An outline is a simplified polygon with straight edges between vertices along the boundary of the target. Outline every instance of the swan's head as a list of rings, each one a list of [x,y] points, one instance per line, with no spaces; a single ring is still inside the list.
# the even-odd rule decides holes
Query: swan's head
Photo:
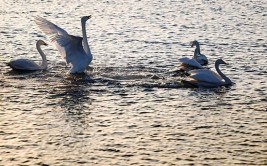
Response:
[[[91,15],[87,16],[83,16],[81,19],[82,22],[86,22],[87,20],[91,18]]]
[[[195,40],[191,42],[191,47],[196,46],[194,45],[199,45],[198,41],[196,40]]]
[[[42,40],[38,40],[37,43],[39,45],[43,45],[47,46],[48,44]]]

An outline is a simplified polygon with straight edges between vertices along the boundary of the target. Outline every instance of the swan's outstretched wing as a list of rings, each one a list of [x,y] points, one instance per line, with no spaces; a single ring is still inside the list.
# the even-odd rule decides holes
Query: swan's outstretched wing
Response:
[[[63,36],[67,38],[68,37],[68,33],[63,29],[51,22],[43,18],[38,16],[39,17],[35,17],[35,22],[42,31],[47,35],[48,35],[50,40],[55,43],[56,46],[60,53],[63,57],[65,60],[66,58],[66,51],[57,41],[58,35]]]
[[[182,57],[184,58],[181,58],[178,60],[184,64],[196,67],[196,68],[203,69],[203,68],[195,59],[191,59],[187,57]]]
[[[36,18],[35,16],[35,21],[36,23],[42,31],[46,34],[50,36],[53,35],[57,34],[60,35],[68,35],[68,33],[63,29],[51,22],[41,17],[37,16]]]
[[[198,81],[206,82],[211,83],[220,83],[222,82],[222,78],[216,73],[210,70],[206,69],[197,69],[199,70],[194,70],[190,71],[190,77]]]
[[[56,38],[56,40],[57,44],[65,50],[66,54],[66,61],[67,63],[71,63],[73,64],[77,58],[77,56],[83,55],[87,54],[84,51],[82,43],[83,39],[84,38],[76,36],[68,35],[58,35]]]

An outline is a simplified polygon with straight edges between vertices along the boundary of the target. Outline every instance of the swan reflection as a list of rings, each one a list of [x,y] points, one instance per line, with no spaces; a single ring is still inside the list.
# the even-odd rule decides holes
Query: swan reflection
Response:
[[[60,107],[62,108],[70,114],[79,114],[83,112],[84,110],[88,109],[92,101],[89,96],[89,90],[90,84],[94,81],[86,74],[82,74],[78,75],[68,75],[67,78],[64,78],[62,83],[54,87],[53,91],[51,93],[51,98],[56,99],[59,103]]]

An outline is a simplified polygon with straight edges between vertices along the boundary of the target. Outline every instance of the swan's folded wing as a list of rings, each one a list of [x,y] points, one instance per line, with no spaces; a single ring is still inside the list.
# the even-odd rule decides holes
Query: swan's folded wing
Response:
[[[197,70],[193,70],[189,72],[191,75],[202,74],[203,73],[207,73],[216,77],[221,80],[222,80],[222,77],[220,75],[209,69],[195,69]]]
[[[196,68],[203,69],[203,67],[194,59],[192,59],[185,57],[181,58],[178,60],[184,64],[196,67]]]
[[[35,70],[40,68],[41,67],[37,65],[37,64],[30,60],[26,59],[16,59],[18,60],[11,61],[8,63],[6,64],[9,66],[13,69],[20,70]]]
[[[208,64],[208,60],[206,56],[202,54],[198,54],[198,57],[197,55],[196,59],[201,65],[205,65]]]
[[[68,33],[63,29],[51,22],[41,17],[37,16],[34,21],[43,32],[47,35],[51,41],[52,42],[54,42],[61,55],[62,55],[65,60],[66,58],[66,54],[65,49],[61,47],[59,43],[57,43],[56,39],[57,39],[59,35],[64,36],[68,36]]]
[[[216,83],[220,83],[222,82],[222,78],[217,74],[210,70],[206,69],[200,69],[198,70],[194,70],[190,71],[190,77],[196,80],[205,82]]]
[[[56,43],[66,52],[66,62],[69,63],[73,61],[73,59],[75,59],[76,54],[79,54],[84,51],[83,50],[82,42],[83,38],[81,37],[69,35],[58,35],[56,39]]]
[[[205,60],[203,61],[208,61],[208,59],[206,55],[202,54],[200,54],[200,59]]]
[[[182,63],[185,63],[190,60],[188,57],[183,57],[178,60]]]

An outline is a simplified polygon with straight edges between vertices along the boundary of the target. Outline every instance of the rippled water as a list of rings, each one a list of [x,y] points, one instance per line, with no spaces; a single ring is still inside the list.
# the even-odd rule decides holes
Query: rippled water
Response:
[[[234,1],[230,0],[218,1],[213,0],[181,1],[168,0],[164,1],[155,0],[147,1],[132,0],[125,2],[121,0],[113,1],[89,1],[81,0],[69,1],[5,0],[0,2],[1,21],[0,30],[0,165],[154,165],[267,165],[267,159],[267,45],[267,5],[266,1],[246,0]],[[87,22],[89,41],[94,58],[92,65],[93,69],[85,75],[71,76],[66,74],[69,69],[52,45],[43,48],[48,57],[49,67],[48,71],[25,73],[13,72],[4,64],[14,58],[27,57],[40,62],[40,58],[35,49],[35,42],[39,39],[47,40],[32,20],[37,14],[59,25],[73,35],[81,35],[80,15],[92,15],[92,19]],[[229,65],[220,67],[236,84],[229,88],[211,89],[194,89],[182,87],[180,81],[183,77],[172,72],[179,65],[178,58],[185,56],[192,56],[194,50],[190,47],[189,42],[196,39],[200,42],[202,51],[209,57],[211,69],[216,58],[223,58]]]

